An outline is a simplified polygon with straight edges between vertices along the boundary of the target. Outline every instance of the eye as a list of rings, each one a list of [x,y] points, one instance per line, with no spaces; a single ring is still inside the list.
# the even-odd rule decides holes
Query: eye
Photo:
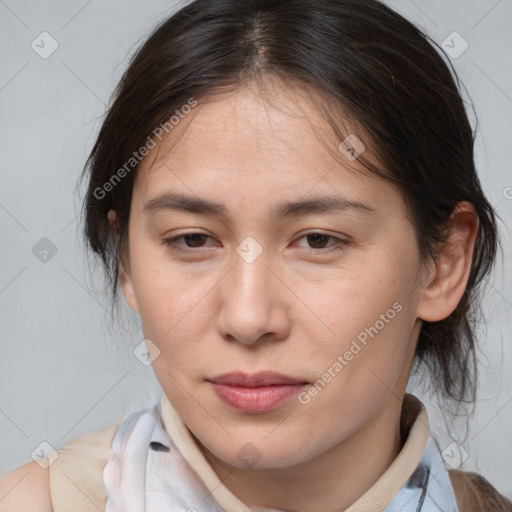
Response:
[[[177,252],[184,252],[186,253],[197,252],[193,249],[199,249],[203,247],[208,247],[205,243],[209,238],[213,238],[205,233],[197,232],[179,235],[174,237],[163,239],[162,243]],[[341,247],[350,245],[350,241],[319,232],[314,232],[302,235],[299,239],[307,239],[307,243],[310,244],[309,248],[316,252],[329,252],[333,250],[340,249]],[[184,241],[186,246],[178,245],[178,241]],[[326,245],[330,241],[334,242],[328,245]]]
[[[313,250],[318,250],[327,249],[325,252],[344,246],[350,245],[350,241],[348,240],[338,238],[324,233],[318,232],[314,232],[303,235],[300,239],[306,238],[308,243]],[[330,239],[334,242],[332,244],[325,246]]]
[[[180,235],[162,240],[162,243],[167,246],[178,252],[188,252],[193,251],[194,248],[199,248],[204,246],[203,244],[207,238],[213,238],[209,236],[204,233],[196,232],[194,233],[189,233]],[[185,248],[176,245],[177,241],[183,239],[186,243]]]

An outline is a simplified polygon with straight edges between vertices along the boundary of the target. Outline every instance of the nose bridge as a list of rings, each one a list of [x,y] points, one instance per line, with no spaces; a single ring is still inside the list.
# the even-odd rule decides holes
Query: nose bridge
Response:
[[[270,278],[269,261],[267,255],[260,255],[252,259],[246,259],[238,254],[234,259],[234,267],[232,273],[232,278],[235,282],[233,287],[240,302],[257,302],[262,304],[268,302],[268,298],[264,296],[271,286],[269,276]]]
[[[232,281],[235,303],[241,307],[247,306],[247,310],[245,314],[245,318],[249,319],[254,316],[254,321],[264,315],[270,306],[271,306],[269,292],[272,287],[271,278],[269,252],[264,250],[262,246],[252,237],[247,237],[236,249],[236,256],[234,256],[234,267],[232,273]]]
[[[266,251],[253,237],[247,237],[236,249],[236,254],[233,254],[233,267],[223,285],[223,298],[218,327],[223,335],[247,344],[254,343],[266,333],[282,336],[287,327],[286,310],[284,302],[286,298],[283,294],[283,290],[279,290],[279,283],[270,268],[271,264],[270,252]]]

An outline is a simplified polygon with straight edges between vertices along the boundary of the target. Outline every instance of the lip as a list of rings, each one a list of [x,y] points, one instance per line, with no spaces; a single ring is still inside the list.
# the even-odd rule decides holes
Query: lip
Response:
[[[284,402],[299,392],[302,387],[310,383],[278,373],[263,371],[252,375],[235,372],[221,375],[208,379],[218,397],[227,405],[237,411],[254,414],[267,412],[275,409]]]

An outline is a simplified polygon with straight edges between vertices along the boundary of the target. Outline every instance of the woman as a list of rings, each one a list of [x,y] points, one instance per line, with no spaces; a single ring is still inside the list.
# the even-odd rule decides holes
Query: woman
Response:
[[[196,0],[162,23],[138,51],[121,81],[85,168],[89,188],[84,202],[85,238],[106,267],[115,303],[119,283],[130,308],[141,316],[145,340],[144,358],[151,363],[163,390],[161,402],[132,412],[112,425],[67,443],[48,458],[49,469],[24,465],[4,481],[14,489],[4,510],[18,510],[22,499],[31,510],[180,511],[423,511],[512,510],[512,504],[479,475],[448,469],[429,430],[425,407],[405,390],[412,371],[429,374],[437,392],[456,403],[475,399],[476,373],[472,307],[478,286],[492,268],[498,244],[494,211],[482,193],[474,165],[472,129],[450,70],[425,33],[376,0]],[[15,486],[23,471],[27,476],[22,485]]]

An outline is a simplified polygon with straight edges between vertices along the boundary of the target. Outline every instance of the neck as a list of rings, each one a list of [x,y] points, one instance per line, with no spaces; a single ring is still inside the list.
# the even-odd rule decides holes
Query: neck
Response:
[[[392,393],[380,410],[364,425],[348,438],[315,458],[292,467],[265,470],[243,469],[235,468],[218,458],[199,443],[202,451],[225,486],[242,501],[250,505],[296,512],[307,510],[313,512],[338,512],[349,507],[376,482],[387,469],[399,453],[403,444],[400,433],[400,416],[402,403]]]

